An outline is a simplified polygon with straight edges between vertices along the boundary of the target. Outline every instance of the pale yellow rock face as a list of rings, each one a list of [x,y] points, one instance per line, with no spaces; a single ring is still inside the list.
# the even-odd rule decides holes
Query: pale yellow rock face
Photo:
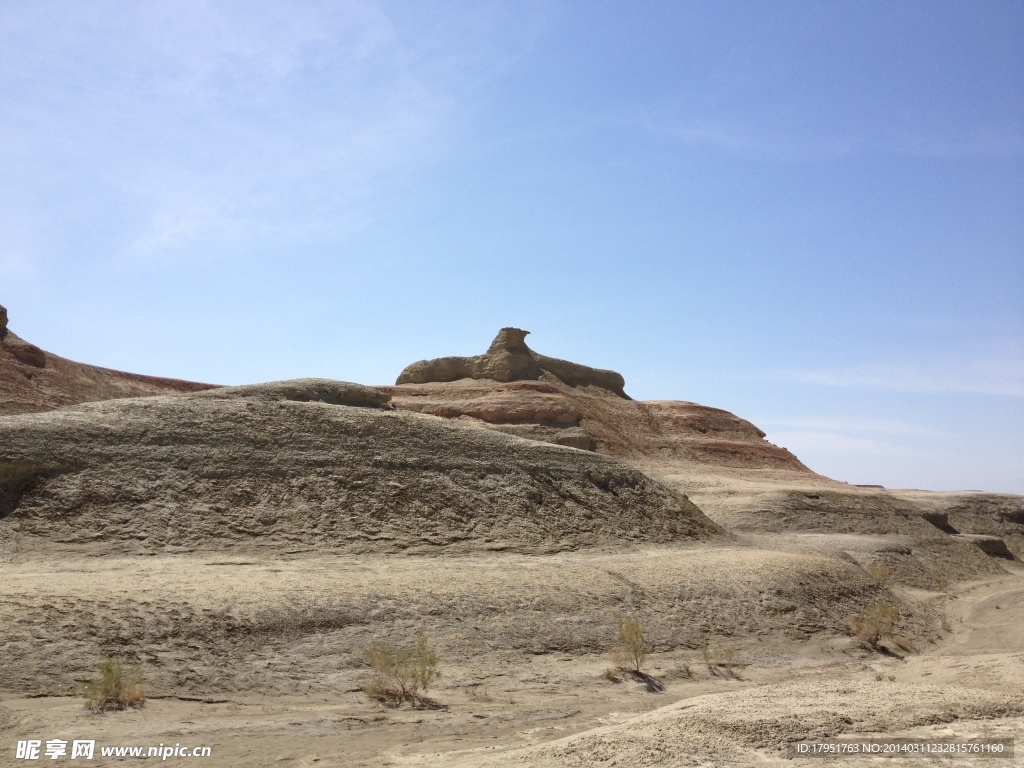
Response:
[[[552,377],[570,386],[599,387],[626,399],[623,377],[616,372],[594,368],[540,355],[526,346],[525,337],[530,332],[514,328],[502,328],[485,354],[471,357],[449,357],[419,361],[408,366],[399,376],[396,384],[421,384],[433,382],[449,382],[461,379],[483,379],[500,382],[524,381]]]

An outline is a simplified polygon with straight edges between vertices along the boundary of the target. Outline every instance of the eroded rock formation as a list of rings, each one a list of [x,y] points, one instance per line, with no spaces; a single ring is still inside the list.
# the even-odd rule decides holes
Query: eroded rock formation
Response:
[[[177,547],[222,549],[231,546],[292,550],[298,546],[355,552],[517,551],[552,552],[591,546],[685,542],[721,537],[723,533],[684,497],[668,490],[624,461],[386,408],[387,394],[355,384],[310,379],[186,394],[114,400],[36,414],[0,418],[0,542],[15,525],[22,548],[47,547],[53,542],[85,544],[106,552],[131,552]]]
[[[526,330],[503,327],[485,354],[472,357],[447,357],[413,363],[402,372],[394,387],[377,387],[392,396],[391,404],[399,409],[431,414],[534,440],[603,453],[631,460],[661,457],[738,468],[778,468],[811,474],[792,454],[764,440],[765,434],[753,425],[727,412],[691,403],[634,401],[623,392],[624,378],[614,371],[597,369],[538,354],[525,345]]]
[[[21,338],[8,327],[8,311],[0,305],[0,416],[14,414],[41,412],[79,403],[121,398],[155,395],[211,389],[213,385],[128,373],[75,362],[45,351]]]
[[[388,408],[387,404],[391,396],[372,387],[355,383],[319,378],[303,378],[276,382],[210,389],[199,394],[203,396],[218,399],[247,399],[271,401],[314,402],[355,407]]]
[[[401,372],[396,384],[421,384],[433,382],[449,382],[464,379],[489,379],[500,382],[538,380],[549,375],[572,387],[593,386],[607,390],[625,399],[630,399],[624,392],[624,378],[615,371],[598,369],[538,354],[525,345],[526,330],[506,327],[500,330],[484,355],[465,357],[448,357],[419,361],[410,365]]]
[[[8,313],[5,307],[0,306],[0,341],[3,345],[3,349],[23,364],[38,368],[44,368],[46,363],[46,355],[41,349],[23,340],[8,329]]]

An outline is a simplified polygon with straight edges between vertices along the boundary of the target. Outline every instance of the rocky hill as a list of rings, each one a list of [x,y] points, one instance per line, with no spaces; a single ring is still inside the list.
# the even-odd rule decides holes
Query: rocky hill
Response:
[[[79,403],[182,392],[191,392],[209,389],[214,385],[128,373],[75,362],[47,352],[17,336],[8,327],[8,312],[0,305],[0,415],[41,412]]]
[[[25,547],[71,544],[113,551],[255,547],[294,550],[317,548],[355,552],[510,550],[547,553],[584,546],[671,542],[722,536],[722,532],[682,495],[670,491],[625,462],[607,456],[525,440],[424,415],[386,409],[387,396],[371,388],[323,380],[302,380],[181,395],[116,400],[0,419],[0,524]]]
[[[789,531],[820,538],[803,539],[825,545],[820,537],[835,534],[878,534],[904,537],[900,544],[888,539],[878,542],[879,551],[848,555],[865,560],[886,560],[889,567],[922,586],[941,584],[946,576],[988,569],[975,550],[1002,557],[1024,556],[1024,497],[980,493],[952,495],[901,492],[854,486],[815,474],[786,449],[770,443],[755,425],[724,410],[685,401],[635,401],[625,395],[622,375],[540,355],[525,345],[526,330],[503,328],[483,355],[421,361],[406,368],[392,387],[379,387],[397,408],[439,416],[467,425],[619,457],[694,501],[711,519],[728,530],[761,535]]]
[[[166,526],[189,540],[215,534],[236,543],[246,538],[230,532],[247,529],[253,541],[268,542],[278,532],[285,539],[331,540],[340,547],[384,546],[373,523],[332,538],[306,518],[325,509],[307,495],[341,492],[340,475],[324,481],[323,463],[352,461],[343,449],[326,442],[326,435],[354,428],[353,416],[326,420],[334,426],[324,434],[309,435],[303,417],[331,404],[386,406],[405,415],[380,413],[359,432],[379,457],[398,449],[389,441],[404,439],[392,424],[425,424],[447,436],[443,426],[461,428],[463,463],[478,442],[510,437],[527,439],[506,444],[505,452],[544,462],[569,454],[543,449],[544,444],[581,449],[591,456],[572,459],[578,464],[618,458],[679,497],[692,499],[717,525],[736,532],[823,534],[867,533],[909,536],[921,547],[967,546],[1005,557],[1024,555],[1024,498],[989,494],[931,495],[855,487],[815,474],[786,449],[771,444],[755,425],[723,410],[684,401],[635,401],[626,396],[622,375],[539,354],[526,345],[524,329],[503,328],[483,355],[420,361],[405,368],[395,385],[373,388],[319,381],[220,389],[178,403],[161,398],[82,410],[66,407],[87,401],[211,391],[212,385],[140,376],[70,362],[24,342],[6,328],[6,312],[0,313],[4,335],[0,342],[0,415],[61,409],[61,415],[33,422],[37,437],[50,441],[40,454],[29,440],[17,454],[14,432],[7,431],[0,453],[0,514],[26,504],[25,488],[42,482],[57,489],[79,475],[66,468],[92,465],[71,449],[102,424],[108,449],[122,456],[109,481],[123,488],[95,508],[101,517],[119,505],[144,504],[147,514],[180,521],[210,506],[216,514]],[[423,505],[462,509],[480,489],[470,484],[435,497],[430,474],[406,469],[402,480],[378,475],[371,493],[383,505],[416,497],[415,485],[424,487]],[[600,541],[602,523],[582,523],[578,535],[568,533],[574,522],[550,529],[526,527],[508,540],[509,547],[535,551]],[[506,533],[480,535],[480,524],[461,520],[446,534],[448,523],[437,518],[422,530],[423,541],[448,546],[502,546]],[[150,472],[168,476],[145,446],[150,434],[163,434],[163,451],[181,465],[173,504],[165,503],[166,488],[138,479]],[[264,510],[297,507],[312,509],[300,524],[288,516],[275,526],[246,529],[248,517],[278,519]],[[291,462],[287,441],[275,452],[261,435],[281,430],[319,455],[297,450]],[[495,531],[507,531],[522,510],[491,502],[485,515],[496,514]],[[170,545],[176,535],[124,530],[130,540]],[[627,515],[623,520],[625,540],[643,539],[644,523]],[[418,546],[413,524],[394,535],[403,546]],[[221,436],[225,444],[202,449],[201,428]],[[237,521],[216,525],[218,503]],[[575,503],[586,508],[595,486],[590,482]],[[186,455],[225,465],[224,471],[183,459]],[[202,473],[225,471],[223,489]],[[525,497],[544,493],[533,475]],[[499,483],[520,483],[524,476],[514,473]],[[224,432],[224,423],[244,426],[239,433]],[[605,498],[595,509],[612,515]],[[397,517],[417,507],[398,505]],[[369,449],[352,450],[360,463]],[[53,454],[52,447],[63,442],[68,450]],[[281,476],[289,476],[289,490],[282,490]],[[253,445],[263,446],[253,465]],[[183,420],[172,430],[162,421]],[[407,420],[416,413],[433,420]]]
[[[388,388],[312,378],[228,388],[131,376],[63,361],[5,332],[0,353],[0,559],[0,732],[52,733],[139,745],[167,738],[215,746],[218,766],[297,761],[307,765],[549,765],[718,763],[768,765],[795,738],[935,726],[944,737],[972,735],[972,717],[1000,734],[1019,734],[1023,587],[1011,552],[1022,540],[1021,497],[986,494],[927,494],[854,487],[817,475],[750,423],[725,411],[687,402],[631,400],[621,375],[538,354],[525,345],[525,330],[503,329],[484,355],[415,362]],[[422,637],[435,649],[444,675],[413,708],[380,702],[366,649],[412,647]],[[147,707],[98,718],[73,697],[106,659],[120,659],[144,673]],[[643,626],[644,667],[630,670],[619,645],[626,616]],[[877,648],[861,630],[878,611],[897,619]]]
[[[634,401],[625,395],[622,375],[540,355],[525,345],[526,330],[505,328],[500,331],[485,354],[474,357],[449,357],[415,363],[404,370],[393,387],[377,387],[389,393],[397,408],[436,415],[527,438],[585,449],[628,459],[660,459],[692,461],[724,467],[780,469],[812,474],[793,454],[764,440],[765,434],[754,425],[723,410],[682,401]]]

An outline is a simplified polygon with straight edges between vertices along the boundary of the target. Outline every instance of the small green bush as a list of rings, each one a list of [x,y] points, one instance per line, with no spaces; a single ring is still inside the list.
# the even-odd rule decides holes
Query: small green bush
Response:
[[[126,672],[120,659],[108,658],[101,663],[99,680],[86,682],[82,688],[88,707],[97,713],[110,709],[120,710],[125,708],[143,706],[145,699],[141,670],[135,669]]]
[[[631,617],[625,616],[619,618],[617,632],[617,646],[614,654],[617,664],[624,669],[629,669],[638,674],[642,673],[640,667],[647,653],[647,648],[642,625]]]
[[[864,613],[854,617],[851,621],[851,628],[858,639],[873,649],[877,649],[881,640],[887,637],[892,637],[894,629],[900,618],[900,611],[897,604],[885,602],[877,602],[868,607]]]
[[[392,701],[399,706],[404,700],[414,704],[420,703],[423,698],[420,692],[426,692],[431,684],[440,676],[437,666],[437,655],[428,645],[427,637],[420,635],[413,649],[394,649],[384,641],[376,643],[365,651],[365,656],[373,671],[373,675],[363,690],[373,698]]]

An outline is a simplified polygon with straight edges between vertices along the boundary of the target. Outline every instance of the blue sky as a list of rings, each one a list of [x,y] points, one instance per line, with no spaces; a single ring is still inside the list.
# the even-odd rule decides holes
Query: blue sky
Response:
[[[1024,4],[1018,2],[382,2],[167,2],[11,2],[0,5],[0,292],[16,333],[64,357],[137,372],[230,384],[307,376],[386,384],[416,358],[481,352],[501,325],[526,327],[538,352],[621,371],[634,398],[690,400],[727,409],[756,423],[815,470],[852,483],[1024,492]]]

